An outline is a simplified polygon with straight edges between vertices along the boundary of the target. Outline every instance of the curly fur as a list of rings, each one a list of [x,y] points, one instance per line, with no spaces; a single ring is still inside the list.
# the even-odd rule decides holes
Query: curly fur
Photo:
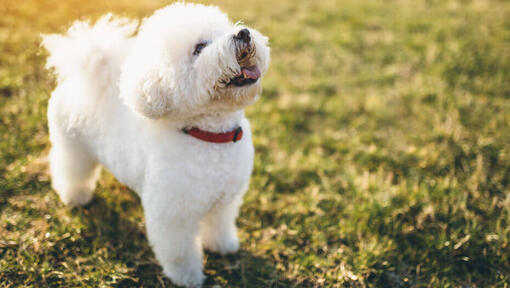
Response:
[[[239,49],[244,49],[232,37],[245,26],[231,23],[217,7],[192,4],[177,3],[161,9],[142,21],[140,28],[137,22],[108,15],[91,25],[87,22],[75,22],[64,35],[44,35],[42,44],[49,52],[47,66],[54,69],[58,77],[58,84],[49,102],[48,119],[52,148],[50,154],[52,185],[67,205],[85,205],[91,200],[99,174],[99,165],[106,167],[117,179],[137,192],[144,208],[148,238],[165,273],[174,283],[192,287],[201,285],[204,279],[202,268],[202,247],[224,254],[237,251],[239,246],[235,223],[242,197],[248,187],[254,154],[249,123],[244,116],[244,107],[253,103],[261,92],[260,80],[248,86],[236,87],[226,85],[226,80],[240,73]],[[244,131],[244,138],[236,143],[218,144],[203,142],[181,132],[181,128],[194,127],[213,132],[228,131],[240,125]],[[263,75],[269,64],[269,50],[266,38],[254,29],[250,29],[252,47],[247,61],[258,66]],[[192,55],[195,45],[204,41],[208,44],[199,55]]]

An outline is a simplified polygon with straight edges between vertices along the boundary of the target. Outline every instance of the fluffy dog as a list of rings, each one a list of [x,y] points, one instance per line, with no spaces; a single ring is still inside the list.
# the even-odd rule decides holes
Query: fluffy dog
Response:
[[[91,200],[99,174],[99,165],[103,165],[119,180],[139,194],[144,209],[148,239],[165,274],[177,285],[200,286],[205,277],[202,271],[202,247],[223,254],[238,251],[239,245],[235,224],[243,195],[247,189],[252,169],[254,152],[249,124],[244,115],[244,107],[255,102],[261,92],[261,77],[267,69],[269,61],[268,39],[255,30],[233,23],[216,7],[192,4],[178,3],[162,8],[144,20],[138,30],[138,23],[106,15],[91,26],[86,22],[75,22],[64,35],[44,35],[42,44],[49,52],[47,67],[56,69],[58,84],[49,101],[48,118],[51,144],[50,161],[52,184],[64,203],[71,205],[85,205]]]

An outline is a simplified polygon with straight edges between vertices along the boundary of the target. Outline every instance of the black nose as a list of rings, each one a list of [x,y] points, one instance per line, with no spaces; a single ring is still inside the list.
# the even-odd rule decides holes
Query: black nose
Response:
[[[245,29],[240,30],[237,35],[234,36],[234,39],[246,42],[246,43],[250,42],[251,38],[250,37],[250,33],[248,29],[244,28]]]

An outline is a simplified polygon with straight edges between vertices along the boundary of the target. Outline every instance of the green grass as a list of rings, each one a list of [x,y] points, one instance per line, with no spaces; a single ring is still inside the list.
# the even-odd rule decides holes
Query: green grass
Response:
[[[246,111],[252,123],[256,153],[254,174],[238,222],[243,251],[228,257],[207,253],[205,267],[208,286],[239,287],[314,287],[318,286],[381,287],[510,287],[510,2],[501,0],[443,1],[428,0],[260,1],[215,1],[234,21],[241,20],[271,37],[272,64],[264,83],[263,97]],[[145,237],[143,213],[138,198],[104,171],[93,202],[85,208],[66,208],[51,189],[45,160],[49,147],[45,113],[49,96],[56,82],[43,68],[45,53],[39,51],[39,33],[62,32],[74,19],[93,18],[110,11],[133,17],[148,16],[153,9],[164,6],[167,1],[110,1],[4,0],[0,2],[0,198],[0,286],[127,287],[172,286],[169,280],[163,277]]]

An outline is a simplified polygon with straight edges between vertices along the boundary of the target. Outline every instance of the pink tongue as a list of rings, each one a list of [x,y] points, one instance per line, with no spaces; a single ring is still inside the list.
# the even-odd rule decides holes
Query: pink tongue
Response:
[[[261,75],[261,74],[257,66],[253,66],[249,67],[243,67],[241,70],[242,74],[247,78],[254,79],[258,79]]]

